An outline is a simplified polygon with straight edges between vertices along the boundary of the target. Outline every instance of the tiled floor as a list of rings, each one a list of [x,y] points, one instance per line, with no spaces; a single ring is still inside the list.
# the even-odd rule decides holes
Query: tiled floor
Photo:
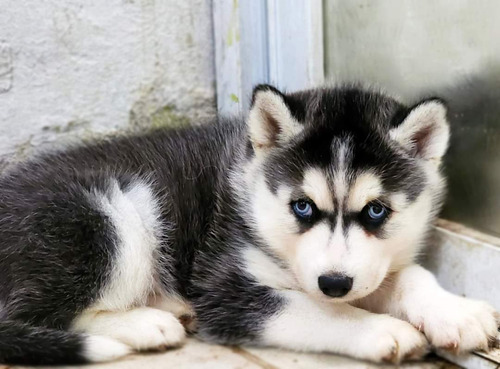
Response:
[[[85,369],[195,369],[315,369],[338,368],[357,369],[390,368],[395,366],[379,366],[334,355],[320,354],[304,354],[274,349],[227,347],[205,344],[191,338],[183,347],[163,353],[153,354],[134,355],[113,363],[84,366]],[[400,368],[443,369],[459,368],[440,359],[435,358],[427,361],[401,365]],[[10,369],[19,369],[27,367],[10,367]],[[76,368],[68,366],[64,369]]]

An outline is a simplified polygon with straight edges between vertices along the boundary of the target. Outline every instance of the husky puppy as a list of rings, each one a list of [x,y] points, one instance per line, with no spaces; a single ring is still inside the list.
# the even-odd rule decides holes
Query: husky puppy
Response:
[[[440,99],[427,99],[410,108],[385,95],[353,87],[315,89],[287,94],[262,84],[255,89],[247,120],[220,120],[210,125],[158,131],[137,136],[115,139],[44,156],[12,168],[0,178],[0,363],[46,364],[109,361],[139,350],[159,350],[182,343],[188,319],[196,323],[196,334],[202,339],[218,343],[276,346],[295,350],[336,353],[376,362],[420,358],[429,346],[460,351],[488,348],[488,342],[497,332],[494,310],[488,304],[459,297],[442,290],[430,273],[413,262],[441,205],[444,184],[439,165],[447,147],[449,132],[445,107]]]

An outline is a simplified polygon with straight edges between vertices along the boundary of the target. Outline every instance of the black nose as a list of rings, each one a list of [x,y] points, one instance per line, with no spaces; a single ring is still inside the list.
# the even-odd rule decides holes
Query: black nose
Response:
[[[323,275],[318,278],[318,284],[321,291],[326,295],[332,297],[340,297],[344,296],[351,290],[353,283],[353,279],[347,276],[339,274],[333,274],[329,275]]]

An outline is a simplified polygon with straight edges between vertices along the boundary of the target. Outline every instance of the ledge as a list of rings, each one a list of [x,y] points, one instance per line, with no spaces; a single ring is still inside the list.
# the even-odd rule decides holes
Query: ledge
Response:
[[[434,273],[442,286],[453,293],[466,297],[484,300],[488,302],[500,312],[500,238],[485,234],[448,220],[440,219],[436,224],[434,233],[432,237],[423,260],[423,265]],[[445,352],[440,352],[439,355],[456,364],[466,368],[495,369],[500,369],[500,348],[487,353],[478,352],[470,355],[458,357]],[[500,335],[496,341],[500,342]]]

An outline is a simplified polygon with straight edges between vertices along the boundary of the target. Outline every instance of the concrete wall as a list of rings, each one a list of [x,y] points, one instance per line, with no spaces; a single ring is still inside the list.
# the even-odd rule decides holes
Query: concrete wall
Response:
[[[155,125],[182,124],[189,120],[201,120],[215,113],[215,92],[211,2],[206,0],[49,0],[0,0],[0,169],[12,160],[24,157],[37,149],[54,147],[64,142],[89,138],[133,129],[142,130]]]
[[[324,0],[325,32],[325,66],[327,79],[332,81],[359,80],[383,86],[393,92],[410,99],[422,92],[440,90],[447,86],[452,87],[500,65],[500,28],[497,23],[500,12],[500,2],[493,0],[476,1],[472,0],[444,0],[424,1],[402,0],[352,0],[348,1],[332,0]]]

